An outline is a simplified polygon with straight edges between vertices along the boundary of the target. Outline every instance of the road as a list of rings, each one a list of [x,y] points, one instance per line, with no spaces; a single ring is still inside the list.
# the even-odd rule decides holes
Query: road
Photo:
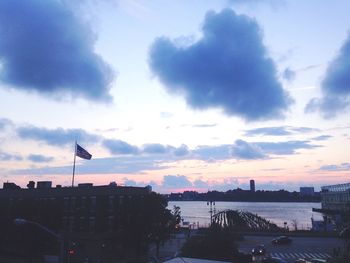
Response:
[[[245,236],[245,240],[240,242],[239,243],[239,250],[245,253],[250,253],[253,247],[257,245],[261,244],[265,245],[266,251],[270,256],[282,258],[288,262],[293,262],[299,258],[303,258],[307,259],[316,258],[325,259],[329,257],[333,254],[333,249],[342,248],[344,244],[342,240],[338,238],[320,237],[292,237],[292,243],[288,245],[275,245],[270,242],[276,236]]]

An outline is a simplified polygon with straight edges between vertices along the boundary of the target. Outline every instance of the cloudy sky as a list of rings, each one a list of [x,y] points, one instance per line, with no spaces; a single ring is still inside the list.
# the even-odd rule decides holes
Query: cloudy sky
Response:
[[[89,182],[99,185],[114,181],[122,185],[152,185],[154,190],[164,193],[187,190],[227,190],[239,187],[247,189],[250,178],[256,180],[257,189],[277,189],[298,190],[300,186],[319,186],[350,181],[350,18],[348,14],[350,2],[346,0],[327,1],[323,0],[221,0],[216,1],[192,0],[154,0],[150,1],[134,0],[1,0],[0,6],[0,183],[10,181],[25,187],[28,181],[52,180],[54,184],[70,185],[71,179],[75,140],[93,155],[92,160],[77,159],[76,183]]]

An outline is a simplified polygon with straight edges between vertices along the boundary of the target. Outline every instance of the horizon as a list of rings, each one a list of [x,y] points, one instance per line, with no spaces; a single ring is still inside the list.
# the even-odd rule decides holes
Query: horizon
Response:
[[[95,185],[106,185],[112,182],[122,185],[136,186],[149,185],[158,193],[177,192],[189,189],[200,192],[212,190],[225,191],[236,188],[249,189],[249,179],[255,179],[256,189],[298,191],[299,187],[311,186],[318,190],[322,186],[350,182],[350,123],[349,119],[350,99],[350,30],[350,1],[340,0],[336,3],[316,0],[305,1],[275,0],[165,1],[118,0],[98,1],[12,0],[0,1],[0,127],[0,183],[13,182],[23,187],[30,181],[48,180],[68,187],[71,183],[75,141],[93,156],[91,160],[76,158],[75,183],[91,182]]]

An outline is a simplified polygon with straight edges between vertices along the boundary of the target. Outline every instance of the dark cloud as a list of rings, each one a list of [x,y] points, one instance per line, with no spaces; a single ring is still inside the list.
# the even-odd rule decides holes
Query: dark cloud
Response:
[[[231,147],[231,152],[232,156],[238,159],[244,159],[248,160],[255,159],[261,159],[266,157],[261,148],[256,145],[256,144],[247,142],[242,140],[236,140],[232,148]]]
[[[81,97],[95,101],[112,101],[109,92],[111,82],[113,78],[112,70],[94,50],[96,37],[87,24],[69,9],[62,1],[48,0],[1,0],[0,5],[0,59],[2,66],[0,73],[0,80],[16,89],[31,91],[60,98],[65,94],[72,98]]]
[[[103,146],[107,148],[112,154],[121,155],[125,155],[123,154],[129,155],[138,154],[139,152],[139,150],[137,146],[134,146],[128,143],[121,140],[113,139],[107,139],[103,141]]]
[[[339,165],[325,165],[320,167],[319,170],[326,171],[350,171],[350,163],[343,163]]]
[[[182,94],[190,106],[195,109],[222,108],[226,114],[239,116],[249,121],[278,118],[282,117],[292,101],[288,94],[277,80],[275,63],[267,56],[267,51],[262,42],[261,30],[255,20],[243,15],[237,15],[232,9],[226,9],[219,13],[207,12],[203,27],[203,38],[189,46],[185,47],[178,46],[167,38],[163,37],[156,40],[151,47],[149,64],[152,71],[165,85],[169,92]]]
[[[54,160],[54,158],[49,156],[40,155],[36,154],[31,154],[26,158],[29,160],[33,162],[40,163],[50,162]]]
[[[321,141],[324,141],[329,139],[333,137],[329,135],[319,135],[321,136],[313,137],[311,140]]]
[[[295,71],[290,69],[291,68],[287,68],[283,71],[282,76],[283,78],[290,82],[294,80],[296,76],[296,72]]]
[[[327,71],[325,77],[322,82],[321,86],[323,95],[321,98],[313,98],[307,105],[305,109],[306,112],[320,111],[325,118],[330,118],[335,117],[338,113],[342,113],[350,108],[350,62],[349,64],[350,56],[350,33],[343,45],[335,58],[328,66]]]
[[[17,154],[12,154],[3,152],[0,151],[0,161],[20,161],[24,159],[19,155]]]
[[[76,140],[80,143],[88,144],[97,142],[99,140],[99,136],[92,134],[88,133],[81,129],[65,129],[61,128],[53,129],[41,128],[33,126],[27,126],[25,127],[21,127],[17,128],[17,132],[18,136],[22,139],[28,139],[33,140],[42,141],[50,145],[57,146],[69,145],[73,145]]]

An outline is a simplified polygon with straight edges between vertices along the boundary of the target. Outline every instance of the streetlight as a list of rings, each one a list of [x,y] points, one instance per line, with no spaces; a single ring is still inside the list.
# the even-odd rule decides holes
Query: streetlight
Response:
[[[213,218],[213,211],[215,214],[215,201],[207,201],[207,205],[210,205],[210,212],[209,210],[210,214],[210,224],[212,224]],[[214,205],[214,209],[213,207]]]
[[[56,238],[60,245],[60,249],[59,260],[60,263],[64,263],[64,240],[63,235],[60,235],[56,233],[48,228],[42,225],[37,222],[32,221],[20,218],[16,218],[15,220],[14,218],[14,224],[17,225],[26,225],[28,224],[33,225],[43,230]]]

